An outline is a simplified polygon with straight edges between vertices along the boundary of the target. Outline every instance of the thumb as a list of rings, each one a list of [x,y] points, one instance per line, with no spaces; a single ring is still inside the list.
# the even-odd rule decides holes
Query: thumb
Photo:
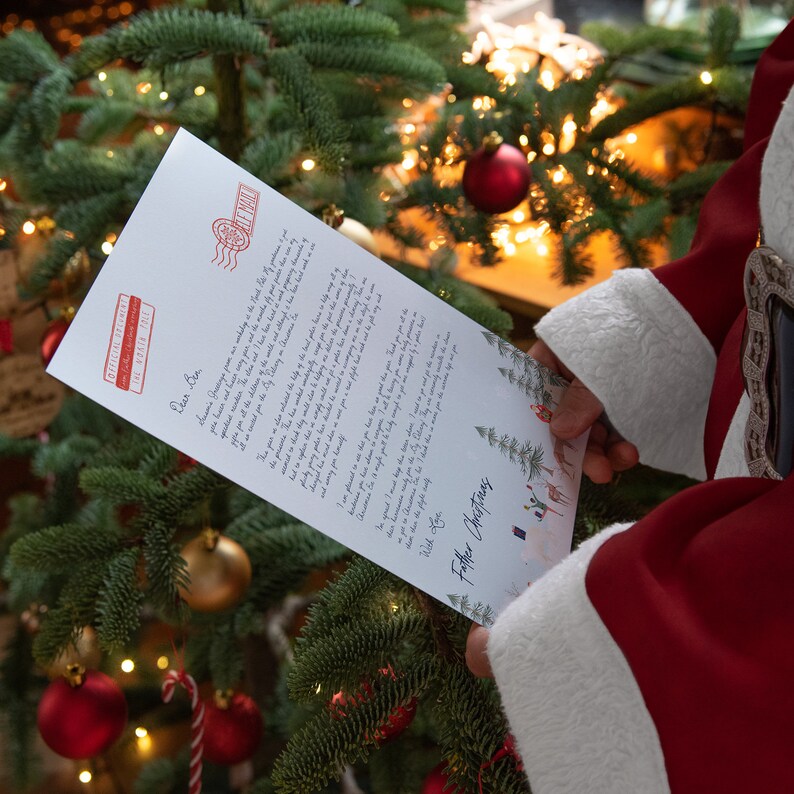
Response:
[[[580,435],[591,427],[603,412],[603,406],[591,391],[578,379],[574,379],[564,394],[557,409],[554,413],[550,425],[552,433],[556,436],[563,439],[571,439]]]

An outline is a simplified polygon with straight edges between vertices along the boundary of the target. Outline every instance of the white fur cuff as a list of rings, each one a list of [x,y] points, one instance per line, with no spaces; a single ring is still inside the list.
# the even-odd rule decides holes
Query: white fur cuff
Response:
[[[706,476],[703,449],[703,430],[716,363],[716,356],[709,342],[686,311],[648,270],[624,270],[615,272],[609,280],[590,289],[549,312],[537,325],[536,333],[601,401],[610,419],[620,433],[638,447],[642,461],[652,466],[704,480]]]
[[[606,539],[629,525],[617,525],[586,542],[572,555],[543,576],[501,614],[490,634],[488,652],[506,713],[534,794],[667,794],[669,788],[657,732],[627,662],[587,597],[583,578],[591,558]]]

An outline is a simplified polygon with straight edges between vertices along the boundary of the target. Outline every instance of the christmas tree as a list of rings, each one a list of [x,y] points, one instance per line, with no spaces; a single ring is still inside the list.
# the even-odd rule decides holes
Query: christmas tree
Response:
[[[741,109],[746,83],[727,62],[737,32],[733,16],[717,13],[711,29],[710,81],[696,73],[648,90],[617,88],[620,65],[637,53],[669,44],[671,33],[653,28],[629,35],[605,29],[592,30],[608,55],[588,51],[568,72],[554,72],[542,51],[528,67],[498,69],[459,32],[466,8],[460,0],[377,0],[362,7],[334,3],[210,2],[146,11],[83,41],[62,58],[38,32],[19,28],[0,42],[0,171],[2,179],[2,244],[19,293],[3,303],[4,359],[0,359],[4,428],[0,453],[10,464],[31,469],[25,488],[11,498],[0,552],[14,629],[0,668],[0,700],[20,789],[29,775],[36,723],[48,744],[67,758],[97,757],[94,773],[134,769],[139,792],[184,790],[197,768],[189,747],[141,766],[134,751],[169,725],[188,725],[205,701],[204,783],[214,791],[234,788],[225,768],[253,758],[252,791],[311,792],[326,790],[401,792],[438,791],[448,779],[460,791],[527,791],[492,685],[471,677],[461,657],[469,621],[386,572],[77,395],[62,397],[13,339],[31,312],[67,310],[47,325],[40,352],[51,357],[75,307],[108,253],[177,127],[184,126],[281,192],[372,250],[377,244],[367,227],[382,229],[401,245],[423,251],[427,269],[391,264],[492,331],[495,345],[510,332],[511,319],[486,296],[448,274],[455,246],[469,244],[487,266],[504,254],[504,204],[477,209],[493,164],[481,144],[490,133],[498,133],[520,171],[515,204],[527,199],[537,227],[558,234],[561,278],[574,282],[588,273],[587,237],[608,228],[631,266],[648,264],[648,241],[672,231],[674,246],[682,245],[699,199],[726,164],[710,162],[676,181],[651,180],[619,155],[614,140],[638,122],[678,105],[699,102]],[[613,519],[631,517],[639,508],[611,489],[586,486],[581,499],[576,541]],[[177,694],[168,706],[159,702],[162,669],[183,667],[202,687],[193,705]],[[425,212],[447,240],[435,253],[410,210]],[[74,661],[88,668],[80,686],[46,682]],[[79,739],[61,730],[76,714],[84,715]],[[510,451],[512,441],[482,427],[483,436]],[[484,621],[477,604],[460,605]],[[592,111],[613,100],[608,116]],[[469,171],[469,187],[460,184],[461,169]]]

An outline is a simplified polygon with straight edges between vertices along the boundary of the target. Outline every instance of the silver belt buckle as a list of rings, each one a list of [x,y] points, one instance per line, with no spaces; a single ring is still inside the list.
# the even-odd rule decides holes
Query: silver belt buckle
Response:
[[[770,248],[762,245],[753,250],[748,258],[745,271],[744,288],[748,311],[742,347],[742,369],[745,385],[750,401],[750,412],[745,432],[745,455],[751,476],[782,480],[794,467],[794,266],[786,262]]]

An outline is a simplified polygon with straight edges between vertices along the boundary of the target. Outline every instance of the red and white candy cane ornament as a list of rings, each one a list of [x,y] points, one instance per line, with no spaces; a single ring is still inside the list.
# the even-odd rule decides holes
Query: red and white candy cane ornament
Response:
[[[202,787],[202,762],[203,754],[205,709],[204,704],[199,697],[198,688],[194,679],[184,671],[169,670],[162,685],[162,698],[165,703],[171,702],[177,683],[181,684],[187,691],[191,701],[192,716],[191,725],[191,749],[189,767],[189,794],[200,794]]]

